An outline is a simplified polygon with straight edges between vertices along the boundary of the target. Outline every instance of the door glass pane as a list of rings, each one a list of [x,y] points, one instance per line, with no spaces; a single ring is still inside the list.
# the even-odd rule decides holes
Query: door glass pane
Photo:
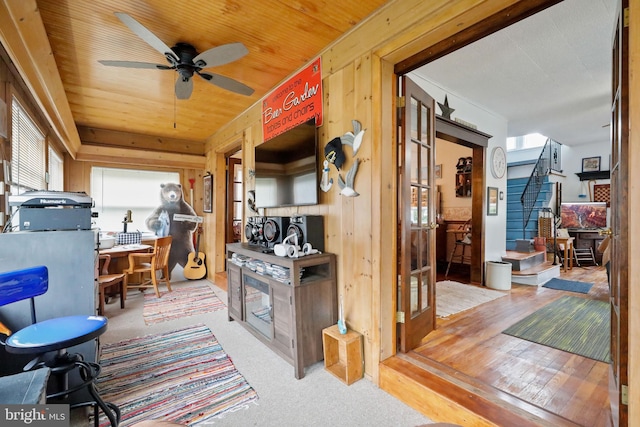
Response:
[[[420,224],[423,225],[428,225],[429,221],[429,193],[426,189],[422,189],[421,206],[420,205],[421,211],[421,220]]]
[[[421,178],[420,183],[423,185],[429,185],[429,174],[430,158],[430,154],[431,150],[427,147],[421,144],[420,154],[421,170]]]
[[[427,266],[429,258],[428,257],[429,250],[427,242],[428,230],[425,228],[417,228],[412,230],[412,254],[413,258],[416,262],[415,265],[412,265],[412,269],[421,269]]]
[[[419,202],[420,188],[416,186],[412,186],[411,189],[411,223],[414,224],[418,224],[418,208]]]
[[[421,308],[419,304],[420,300],[421,282],[421,272],[416,273],[411,275],[410,298],[410,302],[411,312],[412,316],[417,313],[421,312]]]
[[[428,134],[429,130],[428,126],[428,122],[427,118],[429,109],[423,104],[421,104],[421,133],[420,138],[421,142],[426,143],[428,143]]]
[[[420,165],[419,152],[420,144],[412,142],[411,145],[411,158],[410,163],[411,179],[411,183],[419,183],[419,172]]]
[[[242,167],[240,164],[236,164],[234,167],[234,176],[233,180],[236,182],[242,182]]]
[[[423,310],[430,308],[429,299],[429,291],[428,291],[430,283],[431,277],[429,274],[423,274],[422,279],[421,306]]]
[[[411,117],[411,139],[414,140],[418,139],[418,109],[419,103],[416,99],[412,98],[411,99],[410,111]]]
[[[234,188],[234,200],[238,201],[242,200],[243,194],[243,185],[240,181],[240,183],[235,183],[233,184]]]

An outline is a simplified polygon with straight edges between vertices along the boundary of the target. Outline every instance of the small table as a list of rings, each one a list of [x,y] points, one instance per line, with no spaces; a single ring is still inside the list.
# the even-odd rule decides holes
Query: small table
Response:
[[[337,324],[323,330],[323,339],[324,361],[325,368],[346,384],[349,385],[363,377],[363,348],[362,335],[356,331],[348,330],[346,334],[340,334]]]
[[[147,244],[129,244],[127,245],[117,245],[107,249],[101,249],[98,254],[110,254],[112,260],[109,266],[109,273],[113,274],[117,274],[121,273],[128,268],[128,257],[129,253],[147,252],[154,247]]]
[[[557,235],[555,239],[557,244],[562,244],[564,249],[564,256],[563,269],[565,272],[569,269],[573,269],[573,259],[574,253],[573,255],[574,248],[573,244],[575,237],[557,237]]]

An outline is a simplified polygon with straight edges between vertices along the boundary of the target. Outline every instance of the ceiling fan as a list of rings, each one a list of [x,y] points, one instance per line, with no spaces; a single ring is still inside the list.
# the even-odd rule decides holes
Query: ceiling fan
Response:
[[[253,94],[254,90],[248,86],[234,79],[217,74],[201,71],[205,68],[217,66],[232,62],[246,55],[248,51],[242,43],[231,43],[215,47],[200,53],[191,44],[180,42],[171,48],[141,24],[126,13],[115,12],[115,14],[125,25],[143,40],[155,49],[164,55],[169,65],[130,61],[98,60],[102,65],[129,68],[144,68],[164,70],[175,70],[179,73],[175,86],[175,94],[178,99],[187,99],[191,96],[193,89],[192,76],[196,74],[206,81],[229,91],[248,96]]]

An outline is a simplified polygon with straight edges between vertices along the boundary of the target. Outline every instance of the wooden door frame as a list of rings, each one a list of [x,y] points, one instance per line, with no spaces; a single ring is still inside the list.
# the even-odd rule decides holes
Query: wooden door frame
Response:
[[[233,156],[237,151],[226,156],[227,166],[227,173],[226,186],[227,190],[226,213],[225,242],[228,243],[234,243],[233,237],[233,222],[234,216],[233,207],[235,200],[235,183],[234,166],[238,164],[242,165],[242,159],[233,157]],[[244,213],[244,206],[243,208],[243,215]]]
[[[417,53],[408,57],[403,57],[399,50],[380,55],[383,80],[397,79],[398,75],[407,73],[482,38],[554,5],[562,0],[534,0],[526,2],[522,1],[501,10],[466,29],[443,39],[433,45],[427,46]],[[640,383],[640,333],[632,327],[629,334],[629,401],[638,401],[639,390],[632,385]],[[640,57],[640,13],[629,13],[630,41],[629,57]],[[628,177],[637,176],[636,170],[640,164],[640,147],[640,137],[637,133],[630,136],[630,148],[628,162]],[[640,293],[633,293],[629,299],[629,325],[640,325]],[[627,264],[628,272],[628,288],[639,289],[640,285],[639,264],[631,262]],[[640,97],[630,97],[629,106],[629,123],[640,123]],[[629,212],[637,212],[640,208],[640,191],[632,189],[627,193]],[[634,73],[634,66],[630,63],[630,93],[640,92],[640,73]],[[640,405],[629,405],[629,423],[640,421]],[[628,236],[640,235],[640,221],[631,221],[629,216]],[[629,239],[627,254],[640,253],[640,239]],[[389,334],[383,329],[380,336],[384,337]],[[411,43],[419,43],[418,36]],[[389,114],[393,123],[396,118]],[[630,9],[634,9],[634,5],[630,4]],[[388,318],[383,312],[382,318]],[[384,113],[387,108],[381,108]],[[393,72],[388,71],[393,67]]]
[[[470,283],[477,285],[482,285],[484,281],[485,239],[484,229],[485,225],[485,208],[484,204],[486,199],[485,170],[486,149],[491,135],[472,129],[451,120],[436,116],[436,138],[444,140],[467,147],[472,149],[472,211],[471,224],[472,230]]]

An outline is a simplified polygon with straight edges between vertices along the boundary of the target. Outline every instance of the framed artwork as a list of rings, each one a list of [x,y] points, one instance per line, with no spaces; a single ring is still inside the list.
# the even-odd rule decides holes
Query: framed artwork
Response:
[[[607,207],[610,207],[610,184],[594,184],[593,189],[593,202],[605,202]]]
[[[212,213],[212,174],[208,174],[203,177],[203,211],[206,213]]]
[[[593,157],[583,158],[582,161],[582,172],[599,172],[600,170],[600,166],[601,158],[602,157],[598,156],[597,157]]]
[[[498,208],[499,192],[497,187],[488,187],[487,198],[487,216],[494,216],[498,215]]]
[[[441,179],[442,177],[442,164],[437,164],[439,165],[435,165],[435,178],[437,179]]]

